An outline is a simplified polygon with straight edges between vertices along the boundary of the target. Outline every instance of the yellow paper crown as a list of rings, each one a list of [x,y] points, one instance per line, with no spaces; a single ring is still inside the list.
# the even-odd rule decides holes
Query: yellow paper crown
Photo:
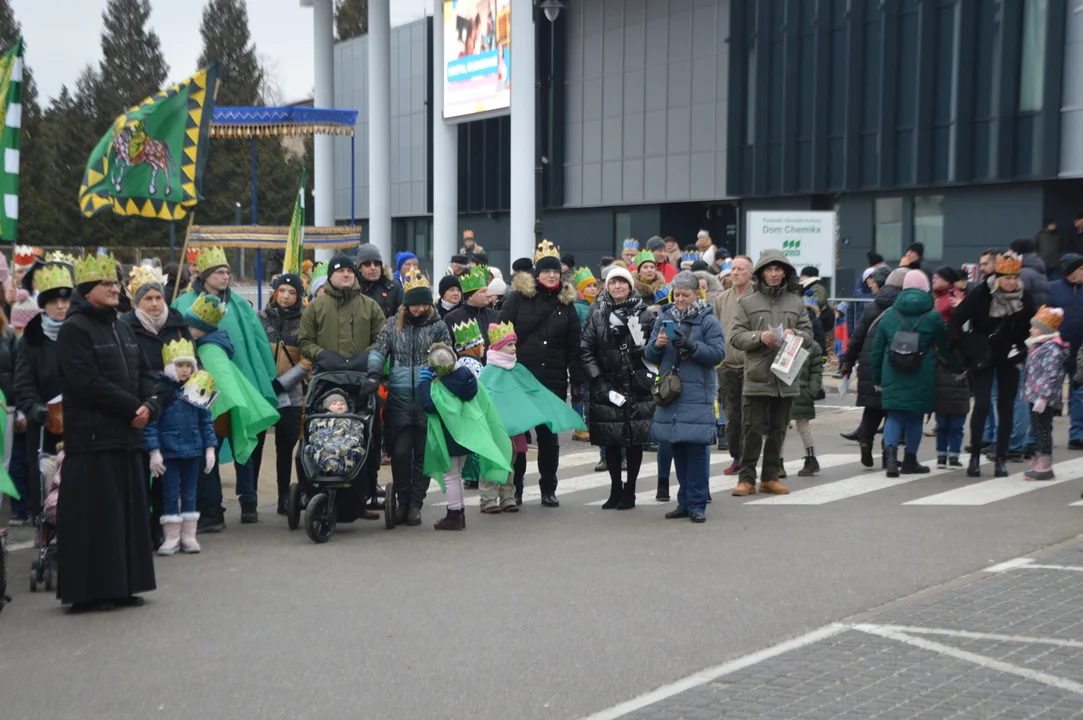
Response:
[[[36,271],[34,275],[34,279],[39,293],[44,293],[48,291],[62,288],[73,289],[73,283],[71,270],[63,265],[54,263],[50,263],[43,266]]]
[[[552,257],[560,259],[559,250],[553,243],[548,240],[544,240],[536,247],[535,258],[535,263],[545,257]]]
[[[431,290],[431,284],[427,278],[419,271],[415,271],[404,279],[404,293],[419,288],[427,288]]]
[[[74,267],[76,260],[75,256],[71,254],[58,251],[53,251],[48,254],[46,258],[46,262],[54,262],[63,263]]]
[[[194,345],[191,341],[184,339],[177,339],[163,346],[162,353],[163,362],[166,365],[172,364],[178,361],[187,361],[195,365],[196,363],[196,355]]]
[[[105,281],[117,281],[116,261],[110,253],[101,255],[87,255],[76,262],[74,267],[75,273],[75,284],[93,283]]]
[[[204,273],[208,269],[224,266],[229,266],[224,250],[220,247],[211,247],[203,250],[199,255],[196,261],[197,268],[200,274]]]
[[[506,337],[516,335],[513,323],[505,321],[499,324],[490,324],[488,330],[490,345],[499,345]]]
[[[187,313],[205,325],[217,328],[225,313],[218,298],[204,293],[199,296],[188,310]]]
[[[163,275],[160,269],[141,265],[132,268],[129,274],[130,278],[128,285],[128,293],[129,297],[134,298],[139,288],[148,283],[156,283],[164,287],[168,281],[168,275]]]

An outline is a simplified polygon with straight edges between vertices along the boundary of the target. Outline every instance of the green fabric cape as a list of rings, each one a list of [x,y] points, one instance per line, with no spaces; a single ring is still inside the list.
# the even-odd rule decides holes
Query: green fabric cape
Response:
[[[266,332],[257,313],[245,299],[238,295],[231,294],[227,309],[218,328],[227,332],[236,352],[232,361],[247,380],[273,408],[277,407],[278,400],[271,384],[277,376],[277,370]],[[172,306],[183,315],[199,297],[197,293],[190,291],[179,297]]]
[[[3,466],[2,462],[0,462],[0,494],[6,495],[16,500],[21,499],[21,495],[16,488],[8,472]],[[6,435],[7,412],[0,412],[0,439]],[[0,390],[0,402],[7,407],[7,401],[5,395]],[[3,448],[0,444],[0,461],[3,461]]]
[[[219,463],[231,462],[231,458],[242,464],[248,461],[256,447],[259,434],[273,426],[280,419],[276,408],[265,400],[233,363],[224,349],[212,342],[197,346],[197,354],[202,365],[215,379],[218,396],[211,409],[214,419],[229,411],[232,436],[222,446],[219,456]]]
[[[463,402],[438,381],[432,381],[431,398],[439,414],[428,414],[427,433],[423,473],[434,480],[445,490],[444,475],[452,468],[444,433],[445,427],[453,439],[461,446],[477,454],[481,472],[481,479],[496,483],[505,484],[511,471],[512,446],[503,424],[484,387],[479,385],[477,395],[469,401]]]
[[[510,371],[490,364],[484,368],[480,378],[482,384],[488,392],[492,402],[503,421],[506,432],[510,436],[521,434],[541,425],[547,426],[552,432],[557,433],[571,429],[586,430],[583,420],[569,405],[546,388],[521,364],[516,364]]]

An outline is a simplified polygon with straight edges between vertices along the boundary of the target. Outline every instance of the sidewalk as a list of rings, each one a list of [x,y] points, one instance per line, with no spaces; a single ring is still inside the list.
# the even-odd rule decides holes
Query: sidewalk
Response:
[[[1031,556],[1006,562],[859,617],[827,627],[701,673],[593,716],[589,720],[632,718],[656,720],[760,719],[769,720],[833,720],[837,718],[899,720],[969,718],[977,719],[1083,718],[1083,542],[1077,539]]]

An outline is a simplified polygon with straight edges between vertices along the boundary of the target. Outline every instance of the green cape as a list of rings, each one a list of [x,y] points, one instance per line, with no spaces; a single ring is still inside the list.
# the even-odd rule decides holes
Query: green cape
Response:
[[[223,445],[219,455],[219,463],[230,462],[231,457],[241,464],[247,462],[256,447],[259,434],[273,426],[280,419],[276,408],[263,398],[235,365],[221,346],[211,343],[205,343],[197,346],[197,354],[202,365],[215,379],[218,396],[211,409],[215,420],[225,412],[230,412],[231,434],[228,443]]]
[[[21,495],[16,488],[8,472],[1,462],[0,463],[0,494],[6,495],[16,500],[21,499]],[[0,412],[0,439],[6,435],[7,412]],[[5,395],[0,390],[0,401],[6,407],[7,403]],[[3,448],[0,444],[0,461],[4,460],[3,459]]]
[[[423,472],[445,489],[444,476],[452,467],[444,434],[445,427],[456,443],[478,455],[482,480],[505,484],[512,469],[510,462],[512,455],[511,442],[485,388],[479,385],[477,395],[469,401],[463,402],[437,380],[431,383],[431,400],[440,413],[428,415],[427,433]]]
[[[226,331],[235,349],[235,354],[232,361],[248,381],[273,408],[277,407],[278,400],[271,384],[277,376],[277,370],[266,333],[256,312],[246,300],[239,295],[231,294],[227,309],[219,325],[219,329]],[[198,293],[188,291],[174,302],[173,307],[183,315],[197,299]]]
[[[571,429],[586,430],[583,420],[568,404],[546,388],[521,364],[517,363],[510,371],[490,364],[483,369],[480,379],[498,413],[503,420],[506,432],[511,436],[521,434],[541,425],[547,426],[554,434]]]

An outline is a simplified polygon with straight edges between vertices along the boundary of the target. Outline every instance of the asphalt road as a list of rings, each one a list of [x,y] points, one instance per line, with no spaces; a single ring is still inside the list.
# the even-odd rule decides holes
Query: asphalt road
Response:
[[[315,718],[365,717],[570,719],[584,717],[701,670],[989,566],[1077,536],[1083,523],[1083,453],[1067,454],[1066,419],[1057,419],[1058,484],[966,478],[960,470],[889,485],[881,472],[861,469],[856,446],[837,437],[859,419],[826,401],[813,427],[818,453],[834,465],[813,479],[798,478],[800,440],[790,432],[789,497],[730,498],[721,460],[711,468],[716,489],[706,525],[662,519],[668,507],[650,500],[627,512],[600,510],[608,490],[587,445],[563,441],[561,508],[543,509],[534,497],[519,515],[482,516],[471,506],[464,533],[437,533],[430,528],[443,509],[427,506],[422,527],[385,530],[381,521],[341,525],[330,543],[318,546],[273,514],[270,446],[264,465],[262,522],[242,527],[232,501],[225,534],[201,537],[203,554],[157,559],[158,589],[141,609],[71,617],[49,595],[28,593],[25,576],[32,552],[11,553],[13,601],[0,616],[0,701],[5,717],[89,718],[206,717]],[[933,457],[933,438],[926,438],[920,456]],[[26,541],[27,529],[14,528],[12,543]],[[639,489],[653,491],[654,470]],[[430,502],[443,500],[433,485]],[[772,673],[770,661],[757,672]]]

